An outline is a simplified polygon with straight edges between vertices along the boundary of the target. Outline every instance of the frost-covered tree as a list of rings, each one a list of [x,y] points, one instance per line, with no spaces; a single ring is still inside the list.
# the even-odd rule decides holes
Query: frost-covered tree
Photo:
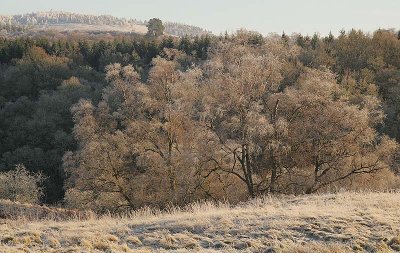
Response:
[[[70,179],[68,183],[67,199],[71,200],[71,194],[75,196],[91,196],[81,200],[89,200],[81,205],[95,209],[122,208],[137,208],[145,204],[164,205],[169,202],[178,203],[186,201],[192,191],[194,171],[193,141],[194,137],[195,122],[191,120],[191,108],[196,97],[194,84],[197,75],[195,70],[181,73],[176,62],[158,58],[153,61],[154,66],[150,72],[149,83],[146,85],[140,82],[137,74],[131,66],[122,67],[118,64],[107,66],[107,79],[111,84],[104,92],[102,101],[96,106],[89,101],[83,100],[72,108],[76,124],[74,131],[76,139],[80,142],[77,152],[67,154],[64,158],[64,167],[70,175]]]
[[[41,173],[29,173],[23,165],[17,165],[14,169],[8,172],[4,172],[0,173],[0,199],[4,199],[26,203],[39,203],[43,195],[43,189],[41,185],[43,182],[44,178]]]

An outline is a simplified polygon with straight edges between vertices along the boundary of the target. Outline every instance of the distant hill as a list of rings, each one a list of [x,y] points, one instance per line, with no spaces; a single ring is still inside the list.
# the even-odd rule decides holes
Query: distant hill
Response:
[[[29,31],[58,30],[56,31],[89,31],[112,32],[134,33],[143,34],[147,32],[146,22],[133,19],[118,18],[108,15],[100,15],[100,16],[57,11],[51,11],[49,12],[40,12],[16,15],[8,16],[0,16],[0,30],[4,33],[25,33]],[[211,33],[199,27],[172,22],[165,22],[164,24],[166,28],[165,33],[176,36],[195,36]]]

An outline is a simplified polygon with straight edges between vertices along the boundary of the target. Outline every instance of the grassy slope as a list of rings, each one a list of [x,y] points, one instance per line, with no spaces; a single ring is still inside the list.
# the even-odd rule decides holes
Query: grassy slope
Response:
[[[190,251],[209,252],[219,251],[230,252],[350,252],[358,251],[379,252],[393,252],[400,251],[400,193],[341,193],[335,195],[331,194],[296,197],[258,199],[236,207],[230,207],[226,205],[197,204],[182,210],[153,214],[149,211],[143,210],[134,214],[130,217],[120,218],[105,217],[83,221],[64,221],[59,222],[50,220],[26,222],[6,220],[0,226],[0,252],[20,252],[24,249],[30,249],[30,252],[152,252],[167,251],[186,252]]]
[[[133,32],[141,34],[145,34],[147,31],[147,27],[144,25],[117,25],[113,26],[109,25],[95,25],[81,24],[77,24],[71,23],[73,24],[54,24],[43,26],[39,26],[33,30],[36,31],[46,30],[67,31],[90,31],[111,32],[113,31],[126,33],[127,32]]]

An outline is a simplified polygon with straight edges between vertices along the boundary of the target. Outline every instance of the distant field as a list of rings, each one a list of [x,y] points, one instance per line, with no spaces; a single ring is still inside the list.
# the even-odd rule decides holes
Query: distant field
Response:
[[[266,198],[251,201],[242,205],[231,207],[227,205],[195,204],[185,210],[175,210],[168,212],[158,212],[143,210],[125,218],[114,218],[110,217],[94,218],[84,221],[62,221],[44,220],[40,221],[2,220],[0,227],[0,252],[164,252],[218,252],[356,252],[400,252],[400,193],[341,193],[333,194],[278,198]]]
[[[98,25],[80,24],[76,24],[72,23],[70,24],[51,24],[43,26],[39,26],[34,29],[35,31],[39,31],[54,30],[62,32],[63,31],[88,31],[109,32],[113,32],[113,31],[126,33],[128,32],[132,32],[141,34],[145,34],[147,31],[147,29],[145,25],[135,25],[133,24],[117,26],[118,25]]]

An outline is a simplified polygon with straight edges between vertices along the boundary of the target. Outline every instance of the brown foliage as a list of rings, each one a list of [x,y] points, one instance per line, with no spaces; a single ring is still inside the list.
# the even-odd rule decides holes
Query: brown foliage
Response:
[[[81,146],[77,152],[67,154],[64,159],[64,166],[70,174],[66,199],[70,205],[101,210],[139,207],[145,205],[165,206],[170,203],[180,204],[199,199],[208,198],[216,200],[226,199],[236,201],[266,193],[311,193],[324,190],[332,186],[350,188],[364,187],[369,176],[388,169],[392,155],[398,146],[396,142],[378,133],[375,128],[383,119],[379,101],[367,92],[359,92],[356,99],[346,86],[339,86],[333,74],[326,70],[307,69],[294,60],[298,52],[297,46],[285,44],[278,40],[269,40],[261,44],[248,43],[254,35],[242,31],[236,40],[226,41],[214,47],[208,60],[200,66],[193,66],[185,71],[175,57],[154,58],[147,83],[142,83],[133,67],[116,64],[107,67],[107,79],[110,84],[104,91],[103,98],[97,106],[83,99],[72,110],[75,122],[74,134]],[[301,71],[298,76],[287,71],[288,66],[294,71]]]

